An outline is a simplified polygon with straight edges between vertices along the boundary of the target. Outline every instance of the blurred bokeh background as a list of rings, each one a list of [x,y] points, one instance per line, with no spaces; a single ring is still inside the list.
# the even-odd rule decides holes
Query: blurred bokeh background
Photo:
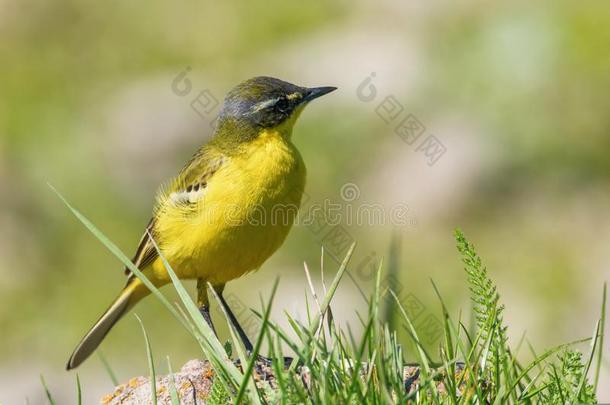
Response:
[[[387,255],[393,230],[400,238],[399,277],[387,283],[399,289],[422,326],[430,331],[429,345],[435,347],[434,320],[441,313],[429,279],[435,280],[452,311],[468,313],[468,291],[452,233],[457,226],[475,243],[500,291],[513,345],[524,331],[537,349],[591,335],[599,313],[602,285],[610,276],[610,90],[610,3],[601,1],[507,2],[394,1],[288,2],[278,0],[241,2],[121,2],[0,0],[0,371],[0,403],[42,402],[41,373],[61,404],[75,399],[75,376],[63,367],[75,344],[122,287],[125,280],[119,262],[79,224],[47,186],[50,182],[127,253],[131,254],[149,218],[157,185],[174,175],[211,132],[211,122],[225,93],[237,82],[256,75],[271,75],[305,86],[336,85],[340,90],[308,107],[296,127],[294,139],[308,165],[307,205],[327,201],[346,206],[380,205],[387,213],[397,206],[409,208],[399,222],[387,219],[372,225],[343,221],[339,227],[321,224],[295,226],[283,248],[257,273],[228,285],[227,293],[246,307],[258,307],[259,294],[266,298],[275,276],[282,276],[273,319],[283,321],[283,309],[303,317],[305,287],[303,262],[307,262],[320,287],[320,246],[325,245],[325,274],[330,278],[338,267],[332,257],[344,254],[346,240],[358,241],[350,278],[345,279],[335,302],[338,320],[358,328],[355,311],[366,307],[355,283],[367,292],[371,287],[370,267]],[[136,307],[149,331],[161,372],[167,355],[175,369],[200,353],[189,337],[153,298]],[[147,373],[145,350],[138,324],[130,314],[110,334],[101,348],[121,381]],[[78,370],[89,403],[113,389],[98,357],[94,356]],[[404,118],[410,132],[396,131]],[[602,386],[610,386],[607,365]],[[599,400],[610,400],[607,387]],[[175,78],[184,71],[189,82]]]

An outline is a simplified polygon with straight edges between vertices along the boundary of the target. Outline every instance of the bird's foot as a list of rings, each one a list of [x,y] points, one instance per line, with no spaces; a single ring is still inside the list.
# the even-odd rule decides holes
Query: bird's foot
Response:
[[[267,367],[271,367],[273,364],[274,360],[273,358],[267,357],[261,355],[257,355],[256,358],[258,364],[259,362],[259,365],[263,365]],[[293,362],[294,359],[291,357],[283,357],[280,361],[284,368],[285,369],[289,368]],[[246,353],[247,358],[251,358],[252,354],[249,350]]]

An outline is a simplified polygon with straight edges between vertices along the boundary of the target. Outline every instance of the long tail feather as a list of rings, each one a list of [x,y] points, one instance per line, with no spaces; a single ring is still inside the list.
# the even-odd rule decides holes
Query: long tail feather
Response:
[[[67,364],[67,370],[73,369],[79,366],[83,361],[87,359],[90,355],[99,345],[118,320],[142,298],[148,294],[148,289],[143,285],[139,279],[133,279],[125,287],[120,294],[89,331],[82,339],[72,354]]]

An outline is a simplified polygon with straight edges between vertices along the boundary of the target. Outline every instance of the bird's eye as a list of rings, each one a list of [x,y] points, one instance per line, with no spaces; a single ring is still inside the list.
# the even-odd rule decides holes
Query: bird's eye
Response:
[[[284,97],[282,97],[278,99],[278,101],[274,104],[275,109],[281,112],[285,112],[288,110],[289,104],[288,100]]]

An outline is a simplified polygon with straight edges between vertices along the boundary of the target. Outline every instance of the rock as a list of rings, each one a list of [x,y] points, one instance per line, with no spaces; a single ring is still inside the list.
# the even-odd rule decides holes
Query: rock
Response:
[[[182,367],[180,371],[173,374],[174,384],[176,388],[181,404],[186,405],[205,404],[207,398],[213,381],[214,373],[208,361],[198,360],[190,360]],[[133,378],[126,383],[115,388],[114,392],[103,397],[101,403],[105,405],[130,404],[152,404],[151,397],[151,389],[149,377],[140,377]],[[157,402],[159,405],[163,404],[171,404],[170,391],[171,384],[170,376],[157,376],[156,381]]]
[[[206,403],[210,393],[215,373],[208,361],[198,360],[189,360],[181,369],[173,375],[174,383],[181,405],[202,405]],[[131,379],[126,383],[115,388],[114,392],[103,397],[101,401],[102,405],[135,404],[152,404],[150,382],[148,377],[140,376]],[[266,385],[272,389],[276,389],[275,379],[272,368],[264,361],[257,361],[253,375],[258,386]],[[172,383],[169,376],[157,376],[156,382],[157,404],[162,405],[171,405],[170,388]],[[419,379],[419,366],[405,366],[403,371],[405,390],[409,392],[416,389]],[[310,379],[309,373],[306,367],[299,367],[297,372],[301,374],[301,378],[304,384],[308,387]],[[367,364],[362,369],[364,373],[367,369]],[[240,364],[237,360],[235,364],[240,368]]]

